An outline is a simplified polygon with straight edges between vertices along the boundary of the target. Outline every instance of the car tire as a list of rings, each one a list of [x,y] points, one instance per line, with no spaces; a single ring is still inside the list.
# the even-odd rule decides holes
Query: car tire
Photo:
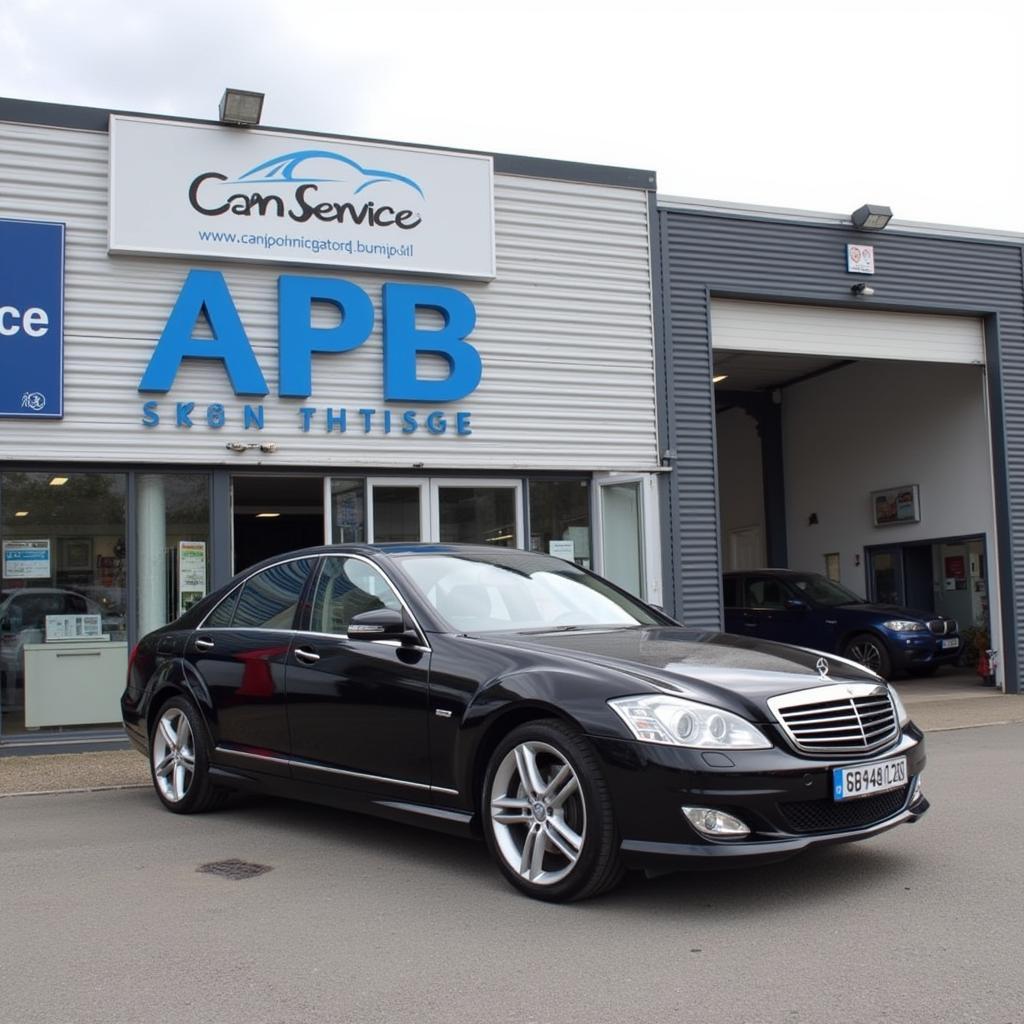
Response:
[[[843,656],[859,663],[872,670],[885,679],[889,679],[891,672],[891,659],[888,651],[883,641],[875,635],[870,633],[856,635],[849,639],[843,648]]]
[[[228,793],[212,784],[209,772],[209,743],[204,722],[194,704],[187,697],[175,696],[165,702],[156,714],[150,737],[149,758],[151,777],[155,791],[166,809],[181,814],[203,813],[221,805]]]
[[[527,723],[514,729],[499,743],[489,760],[481,795],[481,819],[488,848],[508,882],[528,896],[551,902],[567,902],[588,898],[609,890],[620,882],[624,874],[619,855],[619,840],[609,791],[594,751],[580,732],[559,720],[547,719]]]

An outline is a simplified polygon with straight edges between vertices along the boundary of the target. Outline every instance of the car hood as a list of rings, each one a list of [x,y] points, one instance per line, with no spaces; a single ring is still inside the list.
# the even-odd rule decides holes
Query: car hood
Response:
[[[615,627],[572,630],[567,632],[480,634],[477,639],[615,670],[652,684],[655,688],[698,700],[709,701],[764,719],[767,713],[766,701],[771,696],[840,681],[878,681],[876,676],[859,666],[820,652],[741,636],[677,627]],[[817,666],[823,656],[828,663],[826,676]]]
[[[863,603],[839,605],[830,610],[855,613],[876,616],[884,616],[888,618],[920,620],[925,622],[935,619],[944,619],[948,617],[940,613],[908,608],[892,604],[887,604],[863,602]]]

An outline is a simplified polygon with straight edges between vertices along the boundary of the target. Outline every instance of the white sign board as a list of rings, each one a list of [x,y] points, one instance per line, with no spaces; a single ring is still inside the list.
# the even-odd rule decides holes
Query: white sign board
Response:
[[[66,615],[45,615],[45,638],[47,642],[60,640],[97,639],[102,638],[102,617],[98,614],[70,614]]]
[[[573,540],[550,540],[548,546],[550,555],[559,558],[569,561],[574,561],[575,557],[575,545]]]
[[[371,269],[486,279],[495,277],[493,163],[489,156],[451,153],[258,130],[111,116],[109,248],[112,253],[143,253]]]
[[[846,247],[847,251],[847,268],[849,273],[875,274],[874,253],[873,246],[865,245],[848,244]]]
[[[41,540],[19,540],[3,542],[3,579],[45,579],[51,577],[51,556],[49,539]]]

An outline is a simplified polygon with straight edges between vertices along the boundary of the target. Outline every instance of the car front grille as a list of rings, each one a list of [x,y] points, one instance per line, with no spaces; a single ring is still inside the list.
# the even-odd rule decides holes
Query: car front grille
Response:
[[[827,799],[780,803],[779,810],[790,830],[796,833],[814,833],[838,831],[876,824],[900,812],[906,804],[910,788],[910,783],[897,790],[844,802],[837,802]]]
[[[768,704],[790,742],[798,751],[815,754],[866,754],[877,750],[892,742],[899,734],[899,723],[888,689],[884,684],[852,683],[830,685],[770,698]]]
[[[956,620],[952,619],[934,619],[927,623],[930,632],[936,635],[951,635],[958,632],[958,624]]]

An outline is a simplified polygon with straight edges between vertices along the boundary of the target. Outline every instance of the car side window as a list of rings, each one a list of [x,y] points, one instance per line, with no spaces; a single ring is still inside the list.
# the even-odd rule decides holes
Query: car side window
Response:
[[[223,628],[231,625],[241,588],[236,588],[218,604],[211,614],[205,619],[204,628]]]
[[[735,608],[740,606],[738,598],[739,582],[736,577],[723,577],[723,603],[725,608]]]
[[[348,557],[328,557],[324,561],[315,591],[310,629],[315,632],[345,635],[353,617],[364,612],[383,609],[402,611],[401,602],[384,577],[375,567],[359,559]]]
[[[765,610],[779,610],[784,609],[787,595],[783,586],[778,580],[764,577],[760,578],[751,578],[746,581],[746,607]]]
[[[314,563],[314,559],[298,559],[275,565],[263,570],[252,577],[243,585],[233,612],[231,626],[238,628],[291,629],[294,624],[295,615],[299,600]]]

